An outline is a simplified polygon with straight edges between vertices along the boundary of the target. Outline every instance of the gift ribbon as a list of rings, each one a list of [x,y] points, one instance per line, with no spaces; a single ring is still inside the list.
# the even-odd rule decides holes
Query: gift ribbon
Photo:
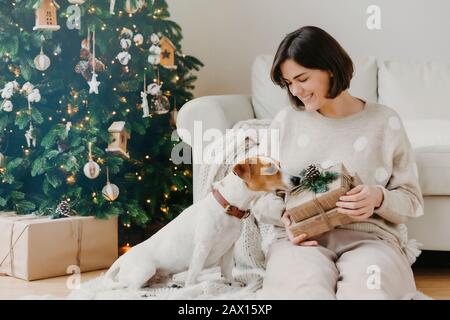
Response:
[[[14,247],[25,231],[28,229],[29,225],[26,226],[20,233],[18,237],[14,243],[13,244],[14,234],[14,227],[16,222],[27,220],[31,220],[41,218],[41,216],[32,215],[28,215],[30,216],[18,217],[13,221],[10,234],[10,247],[8,252],[5,257],[4,257],[0,263],[0,268],[6,260],[9,255],[10,259],[10,270],[11,276],[15,277],[14,268]],[[7,273],[0,272],[0,275],[7,275]]]
[[[10,275],[15,277],[14,266],[14,248],[16,244],[30,225],[28,225],[22,230],[17,238],[13,244],[14,234],[14,229],[15,223],[21,221],[39,219],[43,216],[29,215],[23,217],[19,217],[13,221],[10,234],[10,247],[8,252],[5,256],[0,263],[0,268],[9,256],[10,258]],[[73,229],[73,223],[76,222],[76,233],[77,245],[76,262],[78,267],[81,268],[81,257],[82,239],[83,227],[82,220],[73,221],[71,221]],[[9,274],[0,271],[0,275],[4,276]]]
[[[317,209],[319,210],[319,214],[320,214],[322,218],[325,222],[326,223],[329,230],[333,229],[333,227],[330,222],[328,216],[327,216],[325,211],[320,202],[317,198],[315,194],[313,196],[313,201]]]

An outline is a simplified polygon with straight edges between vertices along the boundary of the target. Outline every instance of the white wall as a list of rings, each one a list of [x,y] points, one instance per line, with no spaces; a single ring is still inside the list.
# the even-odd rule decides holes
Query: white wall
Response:
[[[250,93],[250,72],[253,59],[259,54],[266,53],[273,54],[284,36],[288,33],[303,25],[315,25],[324,29],[337,39],[350,55],[371,55],[383,59],[406,59],[422,61],[432,60],[450,61],[450,1],[446,0],[168,0],[171,18],[182,27],[184,37],[182,44],[184,53],[196,56],[206,65],[199,73],[194,93],[196,97],[215,94]],[[369,5],[378,5],[381,10],[381,30],[369,30],[365,24],[369,14],[365,13]]]

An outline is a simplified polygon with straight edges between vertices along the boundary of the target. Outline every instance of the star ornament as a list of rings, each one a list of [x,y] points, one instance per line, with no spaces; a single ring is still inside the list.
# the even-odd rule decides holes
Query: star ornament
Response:
[[[94,70],[93,74],[92,72],[92,77],[91,81],[88,82],[90,88],[89,89],[89,94],[93,93],[98,94],[98,88],[100,84],[100,83],[97,79],[97,75]]]

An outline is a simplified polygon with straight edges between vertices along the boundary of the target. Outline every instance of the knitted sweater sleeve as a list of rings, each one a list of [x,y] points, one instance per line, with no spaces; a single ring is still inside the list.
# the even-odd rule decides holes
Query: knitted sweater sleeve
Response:
[[[402,123],[400,123],[400,128],[395,136],[389,137],[386,141],[394,143],[392,166],[392,173],[386,185],[376,185],[383,191],[383,200],[381,205],[377,208],[373,211],[386,220],[396,224],[404,223],[410,218],[418,217],[424,214],[423,207],[424,204],[421,190],[418,179],[418,171],[413,150]]]

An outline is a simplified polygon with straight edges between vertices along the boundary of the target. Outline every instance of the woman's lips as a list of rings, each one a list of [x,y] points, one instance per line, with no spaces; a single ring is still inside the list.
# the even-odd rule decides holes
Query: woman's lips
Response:
[[[311,94],[303,98],[301,98],[301,99],[303,103],[309,102],[312,98],[313,94]]]

